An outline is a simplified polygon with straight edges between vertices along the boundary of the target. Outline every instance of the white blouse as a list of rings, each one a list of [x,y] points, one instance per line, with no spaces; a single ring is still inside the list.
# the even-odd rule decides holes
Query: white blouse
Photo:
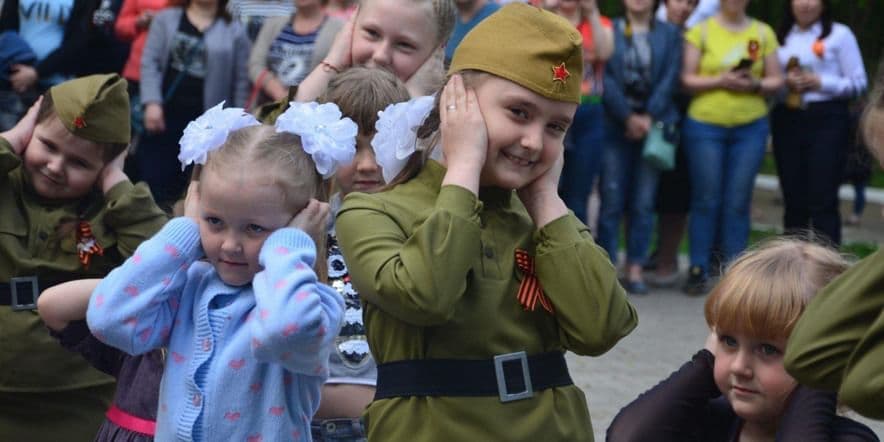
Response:
[[[803,99],[805,103],[852,98],[864,93],[868,83],[863,61],[856,38],[848,27],[839,23],[833,23],[831,32],[822,42],[822,56],[818,56],[814,51],[814,46],[822,30],[822,22],[817,22],[808,29],[804,30],[795,25],[786,37],[785,42],[778,50],[778,57],[784,70],[788,61],[793,56],[797,58],[802,68],[819,75],[822,89],[805,93]]]

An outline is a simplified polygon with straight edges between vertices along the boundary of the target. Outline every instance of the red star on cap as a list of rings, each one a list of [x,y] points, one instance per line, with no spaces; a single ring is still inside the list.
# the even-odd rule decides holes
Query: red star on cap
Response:
[[[79,116],[74,119],[73,123],[76,128],[81,129],[85,127],[86,127],[86,123],[83,117]]]
[[[567,70],[564,62],[560,63],[562,64],[556,66],[552,66],[553,76],[553,81],[560,81],[564,83],[567,79],[572,74]]]

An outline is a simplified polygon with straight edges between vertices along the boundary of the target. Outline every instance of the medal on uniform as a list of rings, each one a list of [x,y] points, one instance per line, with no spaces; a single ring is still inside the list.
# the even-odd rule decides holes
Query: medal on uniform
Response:
[[[77,230],[77,249],[79,259],[84,268],[88,268],[92,255],[103,256],[103,249],[98,243],[96,238],[95,238],[90,225],[87,221],[80,221]]]
[[[518,300],[525,311],[534,311],[538,302],[546,310],[551,314],[555,313],[554,309],[550,301],[544,294],[539,280],[536,275],[534,260],[525,249],[515,249],[515,258],[517,266],[523,275],[518,293]]]

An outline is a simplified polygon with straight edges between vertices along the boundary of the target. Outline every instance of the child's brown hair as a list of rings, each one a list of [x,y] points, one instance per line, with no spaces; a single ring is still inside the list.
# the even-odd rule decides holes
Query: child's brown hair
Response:
[[[739,332],[763,339],[787,338],[812,297],[824,286],[849,267],[848,261],[835,250],[801,239],[785,237],[765,241],[738,257],[712,291],[705,303],[705,317],[710,328],[731,332]]]
[[[39,124],[44,123],[52,117],[57,117],[55,110],[52,94],[47,93],[43,95],[42,101],[39,108],[36,123]],[[102,149],[102,158],[105,163],[109,162],[115,158],[128,148],[128,144],[118,143],[104,143],[92,142]]]
[[[356,66],[348,69],[333,78],[329,83],[326,90],[317,100],[321,103],[332,103],[336,104],[344,116],[353,120],[358,125],[360,135],[370,136],[374,134],[379,112],[385,109],[388,105],[410,100],[409,94],[403,83],[395,77],[393,73],[383,69]]]

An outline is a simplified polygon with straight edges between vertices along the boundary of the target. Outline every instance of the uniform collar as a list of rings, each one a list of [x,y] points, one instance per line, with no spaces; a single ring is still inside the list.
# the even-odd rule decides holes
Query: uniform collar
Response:
[[[515,192],[511,190],[488,186],[488,187],[480,187],[478,199],[486,205],[499,206],[509,206]],[[426,184],[436,188],[440,188],[447,170],[442,164],[430,158],[416,178]]]

